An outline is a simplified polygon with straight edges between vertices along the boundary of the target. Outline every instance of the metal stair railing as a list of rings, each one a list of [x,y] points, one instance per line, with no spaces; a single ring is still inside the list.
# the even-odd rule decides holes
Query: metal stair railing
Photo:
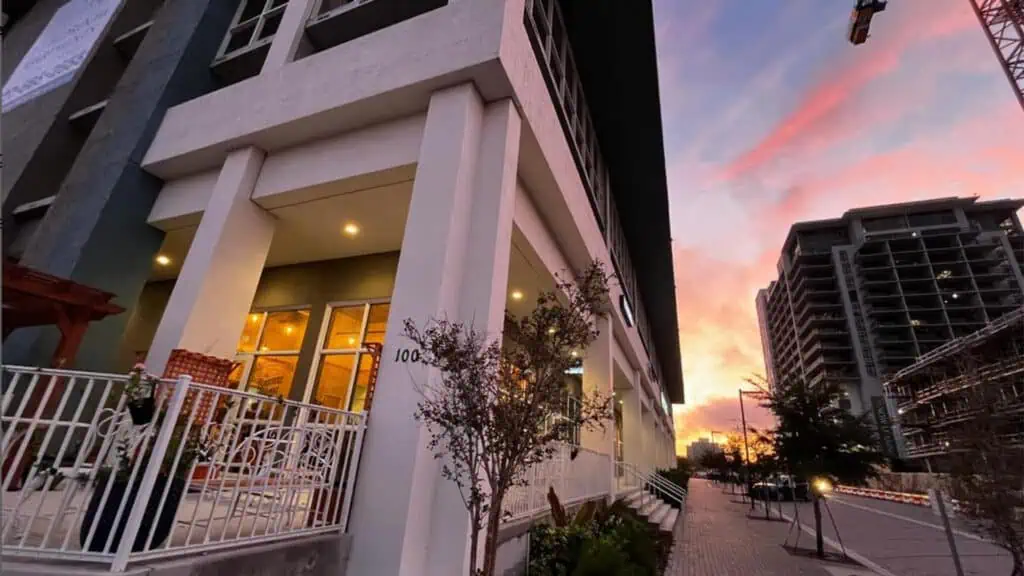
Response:
[[[639,486],[642,492],[641,501],[641,509],[646,504],[645,500],[647,495],[651,493],[664,499],[670,500],[682,505],[686,498],[686,490],[656,472],[645,473],[636,466],[622,461],[616,461],[617,476],[620,472],[624,475],[628,475],[634,479],[639,480]]]

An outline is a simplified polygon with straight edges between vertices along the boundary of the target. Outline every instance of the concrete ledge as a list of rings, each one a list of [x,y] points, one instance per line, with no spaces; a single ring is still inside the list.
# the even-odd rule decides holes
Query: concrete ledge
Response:
[[[233,576],[254,576],[266,574],[302,574],[306,576],[344,576],[352,537],[347,534],[327,534],[189,556],[130,565],[123,574],[127,576],[216,576],[229,574]],[[0,570],[3,576],[91,576],[110,573],[105,566],[64,563],[13,561],[4,556]]]

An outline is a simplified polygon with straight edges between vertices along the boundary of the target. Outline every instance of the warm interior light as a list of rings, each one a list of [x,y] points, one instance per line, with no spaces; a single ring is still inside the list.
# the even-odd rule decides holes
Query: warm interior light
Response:
[[[343,233],[349,237],[353,237],[357,236],[360,232],[360,228],[357,224],[353,223],[346,223],[343,228]]]
[[[261,315],[256,313],[252,313],[254,314],[250,314],[249,319],[250,322],[255,324],[259,322]]]
[[[167,266],[171,264],[172,260],[166,255],[161,254],[156,256],[155,261],[158,265],[163,266]]]
[[[348,340],[348,344],[350,345],[354,345],[355,343],[355,338],[353,337],[349,337]]]
[[[571,357],[576,358],[578,355],[577,351],[574,350],[570,352],[571,356]]]
[[[552,335],[556,333],[556,331],[555,327],[550,327],[547,332],[548,332],[549,335]]]
[[[512,299],[517,301],[522,300],[524,296],[522,292],[518,290],[513,290],[510,295]]]
[[[284,330],[287,335],[291,335],[293,332],[294,328],[290,325],[285,325]]]

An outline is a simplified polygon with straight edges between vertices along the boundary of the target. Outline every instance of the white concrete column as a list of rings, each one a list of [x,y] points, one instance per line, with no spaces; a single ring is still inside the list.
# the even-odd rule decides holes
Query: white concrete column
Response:
[[[309,49],[308,42],[305,35],[305,28],[316,0],[289,0],[264,62],[261,72],[265,73],[282,67],[286,64],[295,60],[298,54]]]
[[[147,358],[147,368],[155,374],[162,373],[171,351],[180,348],[222,358],[233,358],[248,313],[250,309],[274,234],[275,218],[249,199],[266,155],[260,150],[250,147],[231,152],[225,160],[154,337]]]
[[[619,393],[622,402],[623,432],[623,459],[630,464],[638,465],[642,454],[643,442],[641,436],[642,424],[639,394],[636,387]]]
[[[583,361],[583,391],[585,395],[599,394],[603,397],[611,398],[613,390],[614,361],[612,348],[614,335],[612,321],[609,316],[594,319],[599,333],[597,339],[587,348]],[[609,455],[609,466],[607,472],[613,493],[615,486],[615,443],[614,414],[610,406],[608,416],[603,430],[599,428],[583,431],[580,440],[582,447]]]
[[[417,388],[439,375],[418,364],[399,363],[394,352],[406,345],[402,336],[404,320],[411,319],[421,327],[431,319],[445,317],[473,323],[477,330],[500,339],[505,305],[521,122],[513,102],[506,100],[485,106],[471,84],[466,84],[433,94],[430,100],[387,327],[388,350],[382,360],[349,526],[353,539],[347,573],[351,576],[445,576],[468,573],[469,518],[454,483],[440,478],[440,465],[428,448],[429,433],[412,418],[420,398]]]

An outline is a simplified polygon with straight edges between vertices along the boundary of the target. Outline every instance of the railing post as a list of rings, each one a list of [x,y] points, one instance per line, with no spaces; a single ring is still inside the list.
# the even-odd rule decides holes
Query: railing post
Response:
[[[135,499],[131,504],[131,511],[111,566],[111,572],[123,572],[127,565],[131,552],[151,495],[178,418],[192,380],[191,376],[183,375],[177,380],[173,394],[169,400],[166,412],[151,453]]]
[[[367,428],[367,418],[369,413],[365,412],[360,418],[360,423],[355,436],[353,450],[349,464],[348,472],[345,481],[345,494],[341,512],[342,532],[347,531],[347,525],[351,508],[352,500],[354,493],[354,484],[356,480],[364,437],[365,432]]]

